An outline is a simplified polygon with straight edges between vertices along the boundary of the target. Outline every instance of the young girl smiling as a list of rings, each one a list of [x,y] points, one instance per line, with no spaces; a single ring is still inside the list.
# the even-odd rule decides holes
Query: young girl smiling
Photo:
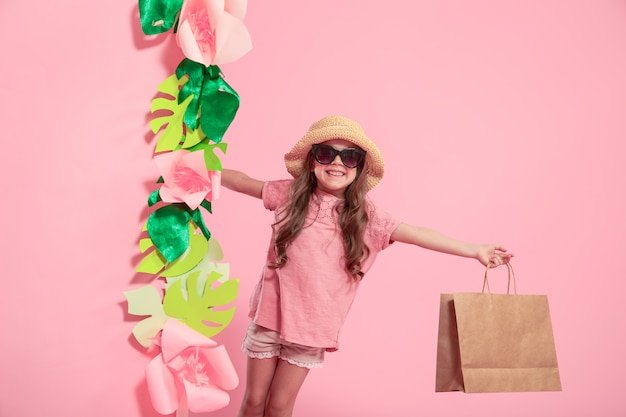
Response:
[[[498,266],[507,263],[511,257],[502,246],[494,244],[474,244],[453,239],[433,230],[404,223],[379,208],[367,197],[367,193],[383,178],[384,162],[380,151],[358,123],[346,117],[332,115],[316,121],[285,157],[287,171],[293,176],[293,180],[263,181],[254,179],[239,171],[225,169],[222,173],[222,186],[263,200],[264,207],[275,212],[270,245],[262,276],[251,298],[250,323],[242,348],[248,356],[246,390],[238,417],[291,417],[298,393],[310,369],[321,367],[325,352],[338,350],[339,334],[362,279],[372,265],[378,253],[394,242],[402,242],[445,253],[477,259],[484,265]]]

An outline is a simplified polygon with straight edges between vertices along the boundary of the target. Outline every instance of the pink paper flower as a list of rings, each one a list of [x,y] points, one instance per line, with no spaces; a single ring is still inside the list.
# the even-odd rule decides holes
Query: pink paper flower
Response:
[[[161,353],[150,362],[146,371],[147,384],[154,409],[161,414],[169,414],[178,410],[177,415],[187,415],[187,410],[197,413],[210,412],[226,407],[230,401],[230,396],[225,390],[233,390],[239,383],[237,374],[224,346],[220,345],[175,319],[169,319],[164,326],[161,337]]]
[[[177,41],[185,56],[189,59],[207,66],[214,65],[219,65],[237,60],[248,52],[252,47],[249,33],[243,22],[247,5],[247,0],[185,0],[182,6],[177,33]]]
[[[193,210],[199,206],[205,198],[211,202],[218,198],[221,182],[221,171],[210,171],[206,169],[203,150],[191,152],[186,150],[177,150],[177,151],[160,154],[153,157],[164,181],[158,193],[164,202],[184,202]]]

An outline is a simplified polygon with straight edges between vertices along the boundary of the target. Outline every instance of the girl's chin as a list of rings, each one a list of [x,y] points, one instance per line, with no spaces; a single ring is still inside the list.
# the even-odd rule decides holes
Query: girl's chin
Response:
[[[333,194],[338,196],[343,195],[348,185],[345,181],[335,182],[337,183],[330,182],[326,182],[322,183],[318,180],[318,188],[328,193]]]

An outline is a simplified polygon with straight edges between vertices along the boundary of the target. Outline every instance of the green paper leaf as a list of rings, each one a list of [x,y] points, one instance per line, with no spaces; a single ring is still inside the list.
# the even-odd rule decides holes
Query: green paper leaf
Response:
[[[186,78],[178,78],[175,73],[169,77],[158,87],[158,91],[169,97],[158,97],[152,100],[151,112],[165,115],[156,116],[150,122],[150,128],[155,135],[162,130],[157,140],[157,144],[155,150],[156,153],[167,151],[172,151],[180,147],[187,148],[196,145],[206,138],[201,129],[188,129],[185,132],[184,120],[185,114],[193,96],[186,97],[186,99],[179,103],[179,94],[180,90],[187,82]]]
[[[200,261],[204,258],[209,248],[209,243],[210,233],[204,224],[201,214],[197,209],[191,213],[192,219],[200,216],[201,225],[198,225],[198,221],[190,221],[187,223],[189,239],[189,243],[187,249],[178,257],[169,263],[158,250],[154,250],[148,253],[141,261],[136,270],[138,272],[148,273],[156,275],[161,271],[160,275],[165,277],[182,275],[197,266]],[[142,238],[139,243],[141,253],[145,253],[151,249],[156,249],[155,245],[150,238]],[[195,233],[198,228],[204,233],[202,235]],[[185,209],[189,212],[188,206]]]
[[[151,338],[155,337],[162,328],[168,318],[164,311],[161,299],[161,295],[157,289],[150,284],[135,290],[125,291],[124,294],[128,303],[128,313],[133,315],[150,316],[136,324],[133,329],[133,333],[137,341],[143,346],[147,348],[151,345]]]
[[[183,139],[182,148],[187,149],[192,147],[200,143],[208,141],[206,136],[203,132],[201,128],[193,129],[185,125],[186,131],[187,132]]]
[[[190,214],[193,221],[196,225],[201,231],[206,238],[208,240],[211,236],[211,234],[204,221],[203,215],[199,209],[196,209],[192,211],[187,207],[187,210],[189,214]],[[205,201],[207,200],[202,200]]]
[[[208,200],[203,200],[201,204],[199,205],[206,209],[209,213],[212,213],[212,207],[211,202],[207,201]]]
[[[228,144],[224,142],[213,144],[206,142],[202,142],[198,144],[188,149],[188,150],[192,152],[200,150],[204,150],[205,165],[207,170],[216,171],[222,171],[222,166],[220,158],[215,154],[215,150],[218,149],[224,154],[226,154]]]
[[[188,250],[180,257],[166,266],[165,270],[160,275],[165,277],[178,276],[188,272],[198,265],[200,261],[204,258],[207,253],[209,247],[208,240],[204,235],[195,234],[196,226],[193,222],[189,222],[188,226],[190,235],[190,242]]]
[[[155,250],[148,253],[141,261],[135,270],[138,272],[146,273],[155,275],[161,271],[167,262],[160,253],[156,250]]]
[[[183,254],[189,246],[190,236],[188,225],[191,215],[181,206],[185,204],[172,204],[160,208],[153,212],[149,217],[147,223],[148,234],[157,249],[168,262],[172,262]]]
[[[205,163],[207,170],[222,171],[222,166],[221,162],[219,158],[215,153],[215,149],[220,149],[223,154],[226,154],[228,144],[224,143],[219,143],[217,144],[211,144],[207,146],[204,153]]]
[[[190,99],[190,101],[185,111],[184,120],[185,125],[192,129],[196,129],[199,110],[199,102],[205,75],[205,66],[201,64],[185,58],[179,63],[175,73],[179,80],[185,80],[180,89],[178,96],[178,102],[181,103]]]
[[[176,76],[180,79],[186,76],[187,82],[181,88],[178,97],[179,104],[185,102],[193,96],[185,111],[184,122],[187,127],[193,130],[198,128],[198,123],[204,135],[216,143],[221,142],[224,134],[232,122],[239,107],[240,98],[233,88],[223,80],[220,68],[214,65],[206,67],[201,64],[185,58],[176,69]]]
[[[206,135],[211,140],[217,143],[221,142],[226,131],[234,119],[239,107],[240,99],[237,93],[220,77],[209,83],[205,82],[202,91],[200,107],[200,125],[202,130]]]
[[[163,33],[171,29],[178,22],[178,15],[182,7],[183,0],[139,0],[139,5],[140,19],[142,30],[146,35],[151,35]]]
[[[150,207],[157,203],[162,200],[161,199],[160,194],[160,190],[158,189],[151,193],[148,199],[148,206]]]
[[[220,284],[218,280],[223,276],[214,270],[208,276],[202,292],[198,292],[198,282],[200,270],[189,274],[185,279],[180,279],[171,284],[166,291],[163,303],[165,313],[169,316],[178,319],[190,327],[208,337],[212,337],[221,332],[231,321],[235,312],[235,306],[224,310],[216,310],[216,307],[222,307],[233,302],[237,296],[239,280],[228,280]]]

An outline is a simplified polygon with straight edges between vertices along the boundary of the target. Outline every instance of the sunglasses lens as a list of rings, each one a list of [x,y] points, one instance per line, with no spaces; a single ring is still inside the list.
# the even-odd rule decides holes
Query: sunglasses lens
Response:
[[[314,149],[314,156],[318,163],[323,164],[330,164],[335,158],[337,154],[334,148],[327,146],[316,146]]]
[[[355,149],[345,149],[341,151],[341,158],[344,165],[350,168],[354,168],[358,166],[362,162],[363,154]]]

